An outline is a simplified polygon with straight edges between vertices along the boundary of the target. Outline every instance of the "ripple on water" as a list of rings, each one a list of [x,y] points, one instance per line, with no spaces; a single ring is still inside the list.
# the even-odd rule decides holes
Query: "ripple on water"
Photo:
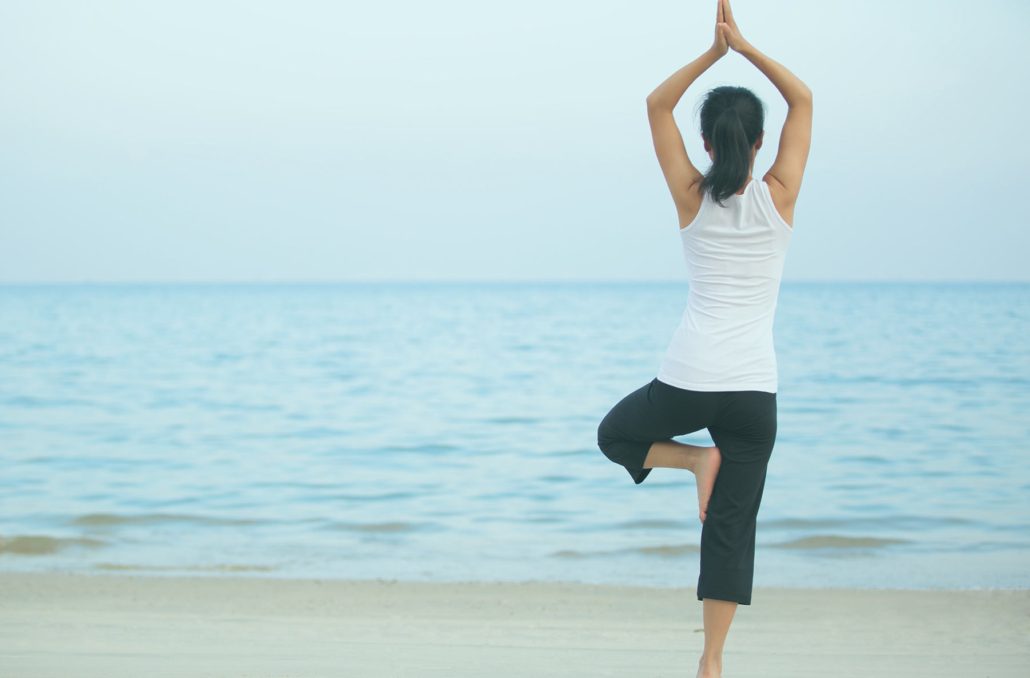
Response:
[[[370,523],[351,523],[335,521],[327,524],[325,528],[340,530],[373,533],[394,533],[418,531],[424,531],[427,525],[419,525],[411,523],[395,521],[396,522]]]
[[[551,553],[551,557],[578,559],[582,558],[605,557],[630,554],[664,557],[675,557],[684,555],[701,553],[699,546],[694,544],[678,544],[676,545],[664,545],[637,547],[630,547],[618,549],[597,551],[583,551],[568,549],[561,550]]]
[[[90,527],[111,527],[121,525],[167,523],[177,522],[194,523],[208,525],[224,525],[228,526],[253,525],[265,523],[270,521],[256,519],[230,518],[221,518],[210,516],[179,514],[160,514],[120,515],[104,513],[91,513],[76,517],[67,522],[72,525]]]
[[[110,571],[197,571],[201,572],[216,571],[244,572],[251,571],[271,571],[279,569],[273,566],[257,565],[239,565],[225,564],[205,566],[156,566],[110,563],[99,563],[94,565],[94,569]]]
[[[41,535],[18,535],[11,537],[0,537],[0,554],[35,555],[49,555],[70,547],[77,546],[92,548],[106,546],[108,542],[90,538],[58,538]]]
[[[814,535],[774,544],[766,545],[774,548],[793,549],[839,549],[862,548],[876,548],[896,544],[912,543],[908,540],[870,537],[852,537],[837,535]]]
[[[685,527],[687,523],[680,521],[666,520],[647,519],[643,520],[626,521],[616,526],[617,529],[653,529],[657,530],[674,529],[679,529]]]

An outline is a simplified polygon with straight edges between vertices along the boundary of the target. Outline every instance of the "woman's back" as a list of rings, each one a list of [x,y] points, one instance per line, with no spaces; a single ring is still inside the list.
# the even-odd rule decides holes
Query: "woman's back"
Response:
[[[773,338],[773,323],[782,273],[792,229],[778,212],[767,183],[751,178],[740,194],[733,194],[720,205],[705,194],[699,211],[691,222],[680,230],[689,283],[687,306],[657,375],[660,381],[679,388],[701,391],[735,391],[752,390],[776,393],[779,385]]]

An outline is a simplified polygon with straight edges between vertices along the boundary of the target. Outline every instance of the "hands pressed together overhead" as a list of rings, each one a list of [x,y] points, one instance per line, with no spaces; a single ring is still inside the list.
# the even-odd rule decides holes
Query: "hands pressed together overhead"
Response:
[[[712,48],[720,58],[731,48],[739,53],[747,44],[741,35],[738,27],[733,17],[729,0],[717,0],[717,21],[715,29],[715,40]]]

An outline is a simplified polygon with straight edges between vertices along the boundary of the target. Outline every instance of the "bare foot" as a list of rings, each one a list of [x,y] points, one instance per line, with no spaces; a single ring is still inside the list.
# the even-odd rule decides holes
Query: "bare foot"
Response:
[[[721,453],[717,447],[707,447],[701,456],[694,470],[697,488],[699,508],[699,517],[702,523],[706,518],[709,500],[711,496],[716,478],[721,464]]]

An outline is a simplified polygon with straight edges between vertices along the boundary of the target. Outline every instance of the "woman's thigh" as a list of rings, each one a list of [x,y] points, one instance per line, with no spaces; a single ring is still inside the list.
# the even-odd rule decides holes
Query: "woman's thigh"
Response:
[[[776,394],[757,391],[726,392],[717,416],[708,428],[723,457],[723,462],[729,461],[734,463],[767,462],[775,442],[777,431],[777,407]],[[719,445],[721,438],[726,449]]]
[[[701,540],[706,541],[707,533],[718,536],[709,548],[724,551],[723,556],[733,563],[732,567],[748,570],[752,567],[756,520],[763,493],[768,464],[775,442],[777,426],[776,394],[753,391],[728,393],[716,422],[708,429],[721,454],[722,460],[710,500]]]
[[[719,393],[691,391],[677,388],[653,378],[652,381],[626,396],[614,406],[604,419],[601,425],[610,435],[619,439],[655,442],[690,433],[706,428],[712,423],[718,409]]]

